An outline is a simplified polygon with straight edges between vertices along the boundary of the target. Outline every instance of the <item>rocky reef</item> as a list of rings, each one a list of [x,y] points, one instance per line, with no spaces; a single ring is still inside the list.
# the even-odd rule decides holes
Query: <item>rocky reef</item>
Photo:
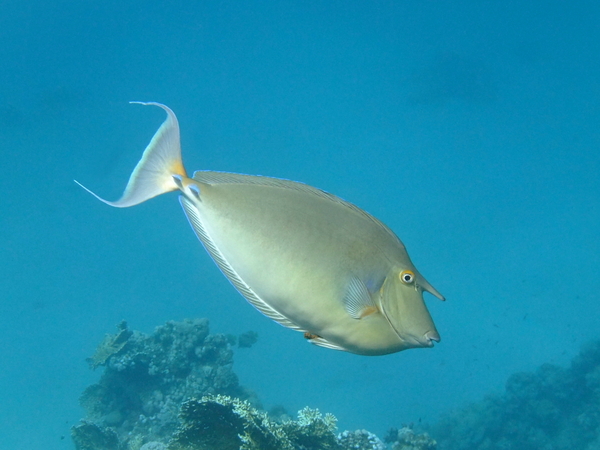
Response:
[[[600,340],[586,345],[572,361],[569,367],[565,368],[550,364],[544,364],[535,372],[514,374],[507,380],[505,394],[485,398],[480,402],[470,405],[443,419],[430,430],[436,437],[440,450],[503,450],[507,449],[524,450],[600,450]]]
[[[149,335],[129,330],[125,322],[118,325],[117,333],[107,335],[88,362],[93,369],[103,367],[104,371],[98,383],[88,387],[79,399],[88,416],[72,429],[72,437],[77,450],[382,450],[389,448],[375,435],[365,430],[336,432],[336,418],[331,414],[322,415],[318,410],[307,407],[299,411],[294,421],[285,414],[270,415],[260,410],[260,404],[251,392],[241,387],[233,370],[233,343],[237,342],[240,348],[249,347],[256,341],[257,335],[251,331],[235,337],[209,333],[208,319],[167,322]],[[392,439],[386,439],[392,450],[434,450],[436,445],[434,440],[409,428],[394,431]]]

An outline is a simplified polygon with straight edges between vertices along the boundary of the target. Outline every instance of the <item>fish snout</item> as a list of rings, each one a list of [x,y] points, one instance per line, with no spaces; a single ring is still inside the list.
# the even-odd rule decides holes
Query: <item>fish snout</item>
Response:
[[[423,337],[422,343],[425,346],[429,347],[433,347],[434,343],[432,342],[434,341],[439,343],[441,339],[438,332],[435,330],[431,330],[426,333]]]

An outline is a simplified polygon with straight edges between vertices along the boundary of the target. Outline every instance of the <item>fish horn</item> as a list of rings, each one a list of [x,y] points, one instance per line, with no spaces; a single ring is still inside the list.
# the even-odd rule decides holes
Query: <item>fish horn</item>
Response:
[[[171,109],[162,104],[154,102],[129,102],[137,104],[159,106],[167,112],[167,118],[159,128],[146,148],[140,160],[133,171],[123,194],[119,200],[113,202],[105,200],[75,180],[77,184],[101,201],[113,207],[128,207],[136,205],[166,192],[177,190],[178,186],[173,177],[177,175],[187,177],[181,156],[179,127],[177,118]]]
[[[420,273],[418,274],[417,275],[417,284],[424,290],[428,292],[436,297],[440,300],[445,301],[445,300],[444,296],[435,289]]]

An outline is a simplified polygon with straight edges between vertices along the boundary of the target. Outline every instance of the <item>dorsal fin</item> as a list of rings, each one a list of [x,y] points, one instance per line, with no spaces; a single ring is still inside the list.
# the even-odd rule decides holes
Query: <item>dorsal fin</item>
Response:
[[[356,214],[365,218],[374,223],[397,241],[400,246],[404,249],[404,245],[392,230],[379,220],[367,212],[353,204],[337,196],[320,189],[311,186],[304,183],[280,178],[214,171],[195,171],[192,178],[202,183],[213,184],[250,184],[294,190],[311,194],[326,199],[344,206]]]

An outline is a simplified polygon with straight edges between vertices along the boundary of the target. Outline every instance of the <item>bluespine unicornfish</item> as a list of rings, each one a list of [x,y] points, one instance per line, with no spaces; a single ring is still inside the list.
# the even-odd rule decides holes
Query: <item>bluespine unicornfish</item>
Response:
[[[385,224],[356,206],[333,195],[302,183],[276,178],[210,171],[197,171],[189,178],[182,163],[178,120],[172,110],[161,104],[152,102],[140,104],[158,106],[167,113],[167,118],[157,131],[131,175],[122,197],[112,203],[85,189],[103,202],[114,207],[130,207],[167,192],[178,191],[181,205],[193,230],[219,268],[246,300],[262,313],[281,325],[303,333],[307,340],[320,346],[365,355],[381,355],[418,347],[432,347],[440,338],[423,298],[423,290],[442,300],[442,295],[420,274],[412,263],[402,242]]]

